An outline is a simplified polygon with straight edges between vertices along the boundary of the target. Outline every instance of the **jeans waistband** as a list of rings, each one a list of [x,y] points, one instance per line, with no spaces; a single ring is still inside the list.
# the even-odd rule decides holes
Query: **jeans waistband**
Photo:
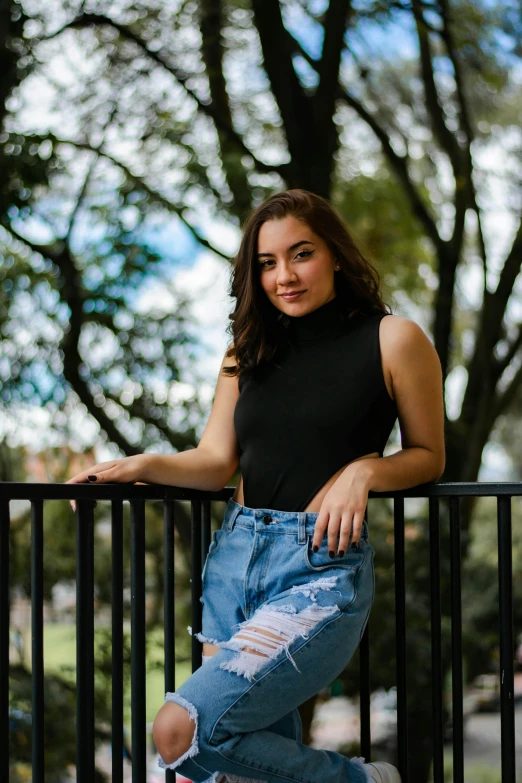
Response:
[[[313,535],[319,512],[291,511],[284,511],[265,508],[250,508],[238,503],[231,498],[227,502],[223,523],[223,526],[231,532],[239,516],[241,526],[272,533],[298,534],[298,543],[304,543],[307,535]],[[365,517],[363,524],[360,539],[368,542],[368,525]]]

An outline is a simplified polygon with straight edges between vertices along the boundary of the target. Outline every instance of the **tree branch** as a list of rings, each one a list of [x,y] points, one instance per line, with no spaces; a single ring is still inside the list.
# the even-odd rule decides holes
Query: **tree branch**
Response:
[[[310,121],[313,116],[311,102],[303,90],[295,73],[292,60],[293,40],[283,24],[279,0],[252,0],[255,23],[260,39],[265,67],[284,125],[291,161],[288,165],[292,173],[286,178],[291,182],[302,180],[300,162],[307,160],[310,155],[310,150],[315,150],[315,123]]]
[[[3,227],[14,237],[22,242],[34,252],[38,253],[52,261],[53,263],[57,264],[57,258],[61,250],[61,245],[60,241],[47,245],[34,242],[20,234],[15,228],[8,224],[3,224]]]
[[[522,219],[519,223],[517,231],[510,250],[508,254],[500,275],[496,291],[488,296],[489,304],[489,308],[485,305],[483,309],[484,317],[489,325],[493,328],[495,336],[495,343],[498,339],[500,334],[501,323],[507,307],[508,301],[512,293],[515,282],[520,272],[522,260]]]
[[[486,287],[487,273],[487,257],[480,210],[478,206],[473,178],[473,163],[471,153],[471,145],[475,135],[473,130],[464,87],[464,80],[457,50],[454,44],[450,23],[450,12],[448,0],[439,0],[443,25],[440,35],[445,44],[453,68],[460,113],[460,124],[465,133],[467,140],[464,151],[467,182],[471,204],[477,216],[479,245],[483,263],[484,277],[484,291]]]
[[[196,441],[195,432],[193,428],[182,434],[177,433],[172,431],[168,425],[163,415],[161,419],[153,418],[147,411],[146,407],[142,398],[133,402],[131,407],[127,408],[121,405],[118,396],[106,390],[103,390],[103,395],[119,406],[128,411],[130,415],[142,420],[145,424],[153,427],[159,431],[166,439],[174,449],[181,452],[189,446],[196,446]]]
[[[495,361],[495,381],[497,381],[511,362],[522,345],[522,324],[518,324],[518,332],[514,340],[508,345],[508,349],[504,357]]]
[[[457,56],[448,22],[448,9],[447,0],[441,0],[440,5],[443,24],[441,31],[436,31],[445,43],[455,76],[457,98],[460,105],[459,117],[461,129],[466,133],[466,143],[462,149],[455,136],[448,128],[445,122],[435,83],[432,55],[428,34],[429,27],[424,16],[420,0],[412,0],[412,9],[416,23],[420,52],[421,68],[426,98],[426,105],[434,134],[442,148],[448,155],[453,169],[455,184],[455,221],[453,235],[451,240],[456,252],[459,256],[463,240],[466,209],[470,206],[477,214],[479,246],[484,269],[484,285],[486,280],[486,253],[481,221],[481,217],[477,202],[472,173],[473,165],[470,146],[473,136],[463,86],[463,81]]]
[[[196,103],[201,112],[212,119],[218,129],[229,137],[241,152],[251,157],[260,172],[278,172],[284,179],[288,164],[281,164],[277,166],[266,164],[257,158],[255,154],[247,147],[231,125],[227,125],[215,106],[204,102],[197,95],[187,84],[190,75],[170,62],[167,56],[160,51],[158,52],[150,50],[145,42],[127,26],[119,23],[107,16],[100,14],[84,13],[48,36],[45,40],[53,39],[68,29],[79,29],[97,26],[108,26],[118,31],[122,36],[135,43],[152,61],[166,69],[182,85],[186,92]]]
[[[426,105],[431,122],[433,132],[443,150],[447,153],[452,165],[455,178],[461,173],[461,152],[456,139],[445,123],[443,116],[443,110],[439,100],[438,93],[435,82],[431,49],[425,20],[418,0],[412,0],[412,9],[416,25],[420,54],[421,72],[424,85],[426,100]]]
[[[107,130],[111,123],[115,115],[117,106],[115,101],[113,101],[111,110],[108,116],[104,126],[100,143],[92,150],[94,154],[92,161],[89,167],[69,220],[69,225],[66,236],[64,241],[68,244],[81,206],[88,190],[89,184],[99,159],[100,150],[105,140]]]
[[[20,82],[22,78],[22,72],[17,67],[18,62],[21,52],[11,44],[16,38],[23,46],[24,42],[23,27],[28,18],[20,5],[15,19],[13,11],[13,3],[3,1],[0,5],[0,72],[3,76],[0,80],[0,128],[4,125],[4,117],[7,112],[6,101],[13,90]],[[23,54],[28,53],[24,50]]]
[[[420,221],[438,253],[443,254],[446,243],[439,234],[435,221],[428,210],[410,177],[407,166],[407,158],[398,155],[393,148],[386,132],[379,124],[375,117],[356,99],[344,88],[340,95],[349,106],[353,108],[372,130],[380,142],[385,156],[389,162],[403,186],[412,208],[413,212]]]
[[[501,414],[504,413],[515,398],[522,384],[522,364],[516,372],[509,384],[502,393],[500,393],[496,396],[492,406],[491,415],[492,424],[494,423]]]
[[[339,83],[339,72],[345,33],[348,21],[353,12],[350,0],[330,0],[324,19],[324,33],[322,53],[321,59],[315,65],[319,78],[319,82],[313,99],[318,123],[326,121],[330,122],[334,111],[335,102],[338,97]]]
[[[492,293],[486,291],[476,338],[475,349],[468,368],[468,380],[461,410],[461,418],[468,423],[472,422],[476,415],[476,400],[480,393],[488,395],[496,410],[508,404],[515,389],[512,383],[498,399],[497,402],[493,403],[494,382],[498,381],[500,363],[494,359],[494,347],[501,337],[502,322],[514,285],[520,271],[522,260],[522,221],[521,221],[510,250],[505,261],[496,290]]]
[[[453,68],[457,95],[459,102],[460,125],[466,134],[468,145],[472,142],[475,134],[472,129],[471,120],[466,99],[462,71],[457,51],[453,41],[453,37],[450,25],[450,12],[448,0],[438,0],[441,9],[442,29],[439,34],[444,42]]]
[[[337,98],[342,100],[355,110],[360,117],[367,123],[381,144],[384,154],[403,186],[414,213],[419,220],[438,251],[442,250],[445,244],[439,235],[435,221],[428,210],[409,175],[407,164],[407,157],[403,157],[397,154],[391,145],[388,134],[380,124],[375,116],[368,111],[360,101],[350,94],[347,87],[338,84]],[[302,55],[313,68],[317,70],[318,64],[302,47],[295,37],[290,37],[295,51]]]
[[[85,381],[80,374],[79,368],[83,363],[79,354],[78,346],[83,320],[83,297],[81,293],[81,287],[77,280],[77,272],[69,249],[63,240],[51,245],[40,245],[25,238],[8,225],[7,229],[15,237],[23,242],[34,251],[49,259],[58,266],[62,274],[64,282],[62,294],[70,312],[69,323],[70,327],[69,331],[64,333],[60,346],[64,354],[63,363],[65,378],[86,408],[112,441],[127,455],[132,455],[142,453],[130,444],[103,410],[97,407]]]
[[[222,0],[200,0],[199,9],[202,44],[201,48],[202,58],[205,63],[212,104],[222,127],[233,128],[233,121],[223,69],[223,47],[221,38],[223,19]],[[251,207],[250,189],[246,170],[241,161],[243,154],[239,149],[235,140],[231,138],[229,133],[224,133],[219,126],[217,130],[221,152],[220,156],[234,200],[233,209],[240,221]]]
[[[230,262],[230,257],[211,244],[208,240],[201,236],[195,228],[187,221],[181,212],[187,207],[184,205],[176,205],[167,198],[152,188],[142,179],[133,173],[124,163],[117,159],[109,153],[101,149],[93,147],[86,142],[81,142],[73,140],[60,138],[53,135],[49,137],[56,143],[69,144],[75,147],[97,153],[113,163],[124,171],[127,176],[135,182],[155,201],[166,207],[169,211],[174,212],[193,235],[197,242],[226,260]]]

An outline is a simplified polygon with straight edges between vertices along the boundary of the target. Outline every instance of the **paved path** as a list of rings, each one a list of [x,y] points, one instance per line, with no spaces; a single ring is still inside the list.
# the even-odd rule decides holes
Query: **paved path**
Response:
[[[500,713],[474,713],[468,720],[466,727],[464,746],[465,763],[480,763],[500,769],[501,763],[501,730]],[[515,709],[515,731],[516,765],[517,776],[522,780],[522,704],[516,704]]]

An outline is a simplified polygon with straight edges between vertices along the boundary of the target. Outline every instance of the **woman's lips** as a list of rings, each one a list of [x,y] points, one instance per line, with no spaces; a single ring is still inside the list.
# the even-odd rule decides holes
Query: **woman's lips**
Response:
[[[305,291],[300,291],[302,292],[296,292],[290,295],[288,294],[284,294],[280,296],[287,301],[292,301],[298,298]]]

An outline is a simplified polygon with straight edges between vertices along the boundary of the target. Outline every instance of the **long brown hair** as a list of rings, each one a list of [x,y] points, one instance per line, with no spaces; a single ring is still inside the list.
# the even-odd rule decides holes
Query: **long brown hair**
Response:
[[[279,347],[284,341],[284,331],[281,327],[289,317],[275,308],[262,288],[256,263],[258,236],[261,225],[266,221],[282,219],[290,215],[304,222],[325,241],[340,267],[334,278],[338,305],[345,320],[378,312],[390,313],[380,294],[380,277],[376,269],[362,254],[343,221],[326,199],[304,189],[290,189],[272,195],[252,212],[244,225],[241,243],[234,262],[230,285],[230,294],[236,301],[236,307],[229,316],[231,321],[227,328],[233,339],[233,343],[226,353],[227,357],[234,356],[237,365],[222,368],[225,374],[240,377],[267,365],[274,357]]]

